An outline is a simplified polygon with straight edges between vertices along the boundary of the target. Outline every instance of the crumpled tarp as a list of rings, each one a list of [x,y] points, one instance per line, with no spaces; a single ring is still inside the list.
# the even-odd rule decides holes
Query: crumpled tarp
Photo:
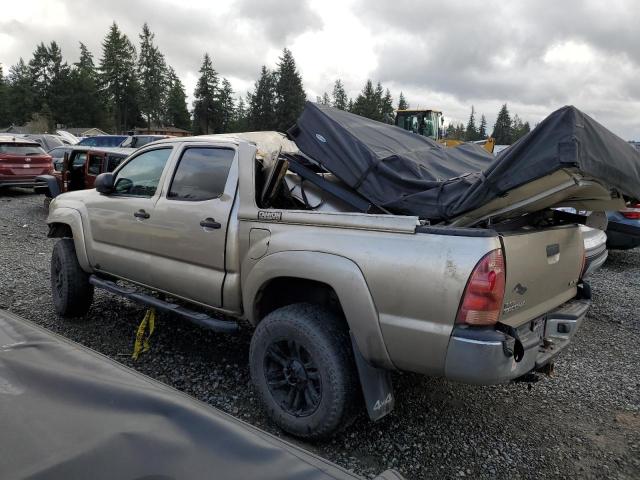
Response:
[[[633,198],[640,199],[640,152],[575,107],[567,106],[552,113],[532,131],[496,158],[477,145],[469,144],[454,148],[444,148],[432,140],[401,129],[323,105],[307,102],[304,111],[288,133],[303,153],[312,158],[374,204],[399,214],[414,215],[434,221],[446,220],[480,207],[510,190],[564,168],[573,168]]]
[[[357,479],[354,475],[306,451],[287,443],[115,362],[99,354],[47,331],[0,309],[0,479],[32,478],[43,479],[179,479],[204,478],[227,479]]]

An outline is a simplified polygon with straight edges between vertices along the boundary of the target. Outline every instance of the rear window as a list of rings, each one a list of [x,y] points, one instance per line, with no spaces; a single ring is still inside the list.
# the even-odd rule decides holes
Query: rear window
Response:
[[[0,154],[4,154],[25,156],[29,156],[46,155],[46,153],[39,145],[35,144],[27,144],[5,143],[0,143]]]
[[[126,136],[110,136],[108,137],[89,137],[84,139],[78,143],[78,145],[85,146],[115,147],[119,146],[121,142],[127,138]]]

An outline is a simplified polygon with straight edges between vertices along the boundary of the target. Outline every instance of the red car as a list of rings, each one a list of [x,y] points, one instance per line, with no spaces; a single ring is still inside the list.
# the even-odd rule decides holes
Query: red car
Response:
[[[45,152],[38,143],[22,137],[6,136],[0,136],[0,188],[13,186],[28,187],[34,187],[36,176],[50,173],[53,169],[52,162],[52,157]]]

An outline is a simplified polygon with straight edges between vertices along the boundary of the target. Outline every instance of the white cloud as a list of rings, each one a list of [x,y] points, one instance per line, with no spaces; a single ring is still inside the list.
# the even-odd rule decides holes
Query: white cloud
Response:
[[[499,0],[449,2],[410,0],[211,0],[113,0],[107,1],[65,0],[23,0],[19,2],[4,2],[0,26],[0,60],[6,71],[21,56],[28,60],[38,42],[58,41],[68,62],[78,59],[78,41],[84,42],[99,60],[102,40],[112,20],[136,43],[143,22],[148,21],[158,45],[192,94],[203,53],[209,51],[220,74],[228,78],[240,96],[252,87],[263,63],[273,69],[284,46],[291,48],[302,74],[309,98],[331,91],[334,79],[341,77],[350,96],[355,96],[368,78],[381,81],[396,97],[402,90],[411,104],[442,108],[447,118],[465,122],[472,104],[492,124],[501,104],[507,102],[511,111],[534,124],[555,109],[569,103],[576,105],[625,138],[640,138],[640,43],[637,38],[640,3],[634,0],[541,0],[534,2],[506,2]]]

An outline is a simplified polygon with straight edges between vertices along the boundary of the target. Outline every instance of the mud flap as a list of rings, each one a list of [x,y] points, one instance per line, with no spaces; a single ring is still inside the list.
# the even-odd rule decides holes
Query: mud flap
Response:
[[[351,341],[358,371],[361,386],[365,402],[370,419],[374,421],[381,419],[392,411],[395,405],[395,400],[390,371],[377,368],[369,364],[363,357],[351,332],[350,333]]]

